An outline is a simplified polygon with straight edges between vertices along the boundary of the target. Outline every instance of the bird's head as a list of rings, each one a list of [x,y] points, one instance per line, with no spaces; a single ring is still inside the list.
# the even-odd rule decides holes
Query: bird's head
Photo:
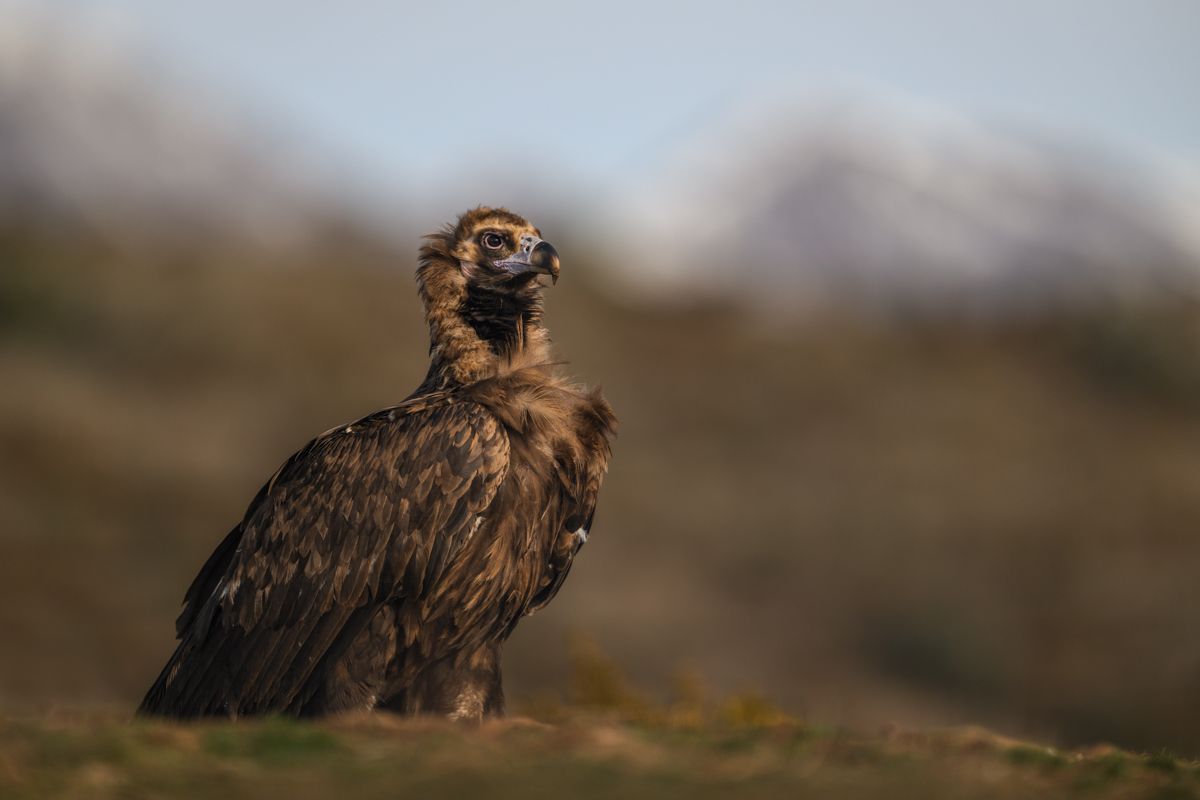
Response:
[[[524,293],[542,286],[538,276],[545,275],[556,282],[559,274],[559,257],[554,247],[541,238],[540,231],[520,216],[502,208],[479,207],[463,214],[453,225],[426,237],[426,244],[422,251],[422,278],[427,281],[436,270],[434,262],[455,267],[460,275],[445,276],[464,288],[505,295]]]
[[[480,207],[467,212],[439,232],[426,236],[421,252],[418,280],[430,325],[433,350],[446,354],[466,348],[472,337],[495,354],[510,354],[544,338],[541,333],[543,275],[556,282],[559,274],[559,257],[554,247],[542,239],[539,230],[523,218],[503,208]]]
[[[559,258],[554,246],[542,239],[539,230],[521,217],[504,209],[477,208],[462,215],[455,226],[453,253],[466,273],[469,282],[489,284],[498,287],[518,287],[536,281],[538,275],[548,275],[552,282],[556,282],[559,274]]]

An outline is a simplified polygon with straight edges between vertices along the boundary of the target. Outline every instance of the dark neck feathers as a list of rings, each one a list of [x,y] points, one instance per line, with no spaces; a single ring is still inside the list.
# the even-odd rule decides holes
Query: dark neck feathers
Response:
[[[548,354],[548,337],[542,323],[541,288],[533,281],[519,287],[496,282],[469,282],[457,260],[447,252],[446,243],[431,236],[421,254],[418,280],[430,333],[430,367],[420,391],[433,391],[471,383],[497,375],[516,359],[524,362],[545,361]]]

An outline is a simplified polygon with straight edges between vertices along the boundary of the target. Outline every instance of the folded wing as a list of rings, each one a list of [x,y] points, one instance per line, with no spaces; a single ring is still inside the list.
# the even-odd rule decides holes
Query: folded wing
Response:
[[[179,646],[142,703],[141,712],[183,717],[274,712],[304,713],[340,656],[383,604],[418,602],[427,588],[436,584],[492,500],[508,469],[509,442],[501,425],[478,405],[445,396],[415,400],[322,435],[290,458],[253,500],[243,520],[213,553],[190,588],[178,624]]]

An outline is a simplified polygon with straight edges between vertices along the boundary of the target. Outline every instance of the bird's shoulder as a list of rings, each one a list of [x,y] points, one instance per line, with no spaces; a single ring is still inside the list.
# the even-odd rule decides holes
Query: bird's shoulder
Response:
[[[441,391],[412,397],[321,433],[287,459],[264,486],[260,495],[269,494],[281,486],[327,474],[355,480],[367,472],[385,470],[402,483],[408,469],[447,460],[460,473],[485,461],[493,467],[508,457],[508,443],[506,429],[489,409],[461,392]]]

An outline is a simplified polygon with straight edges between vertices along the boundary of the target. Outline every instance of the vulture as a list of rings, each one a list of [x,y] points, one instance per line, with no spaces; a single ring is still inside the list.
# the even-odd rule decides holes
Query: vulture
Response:
[[[543,290],[559,276],[559,254],[527,221],[506,209],[479,207],[423,241],[416,275],[430,334],[430,364],[423,383],[404,401],[322,434],[287,459],[254,497],[240,523],[219,544],[188,588],[176,627],[178,645],[138,708],[141,714],[181,718],[274,714],[306,716],[372,709],[473,720],[504,713],[500,649],[520,620],[553,600],[589,534],[617,420],[599,390],[588,391],[560,375],[543,321]]]

